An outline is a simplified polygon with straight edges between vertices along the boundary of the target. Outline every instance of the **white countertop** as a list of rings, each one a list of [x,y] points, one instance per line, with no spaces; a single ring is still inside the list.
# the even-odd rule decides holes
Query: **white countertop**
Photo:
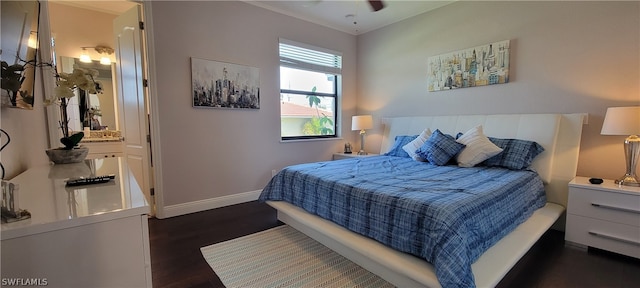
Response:
[[[9,181],[19,185],[16,208],[25,209],[31,213],[31,218],[15,222],[1,224],[1,240],[10,239],[98,222],[150,213],[150,209],[147,201],[131,171],[127,166],[124,159],[118,157],[87,160],[81,163],[48,165],[31,168]],[[107,175],[116,174],[115,178],[107,183],[70,187],[65,187],[66,180],[70,178]]]

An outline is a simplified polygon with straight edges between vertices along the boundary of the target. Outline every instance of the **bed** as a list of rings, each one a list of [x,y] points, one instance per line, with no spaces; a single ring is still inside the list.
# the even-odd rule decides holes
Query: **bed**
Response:
[[[510,115],[480,115],[401,117],[383,119],[385,127],[382,139],[381,154],[397,150],[397,140],[403,137],[424,133],[460,136],[480,127],[482,133],[495,139],[515,139],[537,143],[545,151],[536,156],[525,169],[507,169],[485,165],[463,168],[445,163],[436,166],[437,158],[426,163],[395,155],[348,159],[290,166],[279,172],[264,189],[260,199],[277,209],[279,219],[399,287],[461,287],[465,286],[494,287],[553,223],[562,230],[562,218],[567,197],[567,184],[575,175],[584,114],[514,114]],[[476,179],[464,173],[489,175],[479,185]],[[428,202],[417,204],[414,198],[424,198]],[[428,188],[421,183],[431,182],[435,186]],[[444,186],[448,189],[447,194],[439,193]],[[515,179],[498,183],[495,179]],[[361,194],[362,201],[351,196]],[[499,215],[492,211],[500,211],[506,215]],[[477,224],[485,219],[489,224]],[[348,202],[354,206],[342,205]]]

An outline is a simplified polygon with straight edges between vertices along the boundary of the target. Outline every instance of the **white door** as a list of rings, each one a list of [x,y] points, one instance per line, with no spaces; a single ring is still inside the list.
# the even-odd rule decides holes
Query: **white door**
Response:
[[[143,61],[142,32],[140,28],[141,7],[137,5],[114,20],[114,26],[116,62],[116,73],[118,94],[120,98],[121,126],[125,142],[125,155],[127,163],[144,193],[153,211],[153,200],[151,196],[152,183],[151,179],[150,144],[147,140],[149,133],[148,115],[145,103],[145,89],[143,85]]]

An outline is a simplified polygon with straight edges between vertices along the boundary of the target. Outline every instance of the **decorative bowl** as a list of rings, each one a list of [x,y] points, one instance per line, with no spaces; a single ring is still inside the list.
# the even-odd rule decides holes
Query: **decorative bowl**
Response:
[[[81,146],[77,147],[68,150],[63,148],[54,148],[46,150],[46,153],[50,160],[51,161],[56,164],[62,164],[75,163],[82,162],[87,156],[90,149],[86,147]]]

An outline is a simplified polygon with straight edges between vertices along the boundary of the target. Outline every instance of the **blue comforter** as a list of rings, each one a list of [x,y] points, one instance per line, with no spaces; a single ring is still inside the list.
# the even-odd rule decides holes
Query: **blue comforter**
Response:
[[[286,201],[322,218],[329,220],[354,232],[376,240],[397,250],[415,255],[433,264],[439,281],[443,287],[475,287],[471,266],[481,254],[525,220],[536,210],[545,205],[546,199],[542,181],[534,171],[484,167],[462,168],[455,166],[437,166],[405,158],[389,156],[373,156],[289,166],[275,175],[261,193],[260,200]]]

